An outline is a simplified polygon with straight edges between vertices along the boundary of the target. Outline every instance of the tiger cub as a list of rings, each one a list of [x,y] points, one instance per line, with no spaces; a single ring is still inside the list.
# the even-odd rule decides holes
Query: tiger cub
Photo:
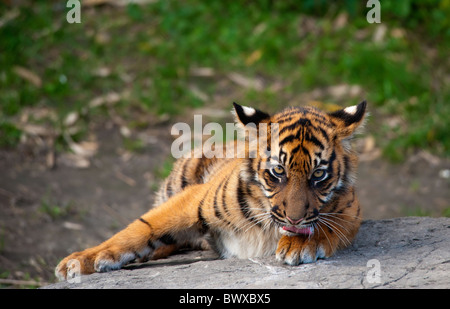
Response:
[[[60,262],[54,272],[59,279],[71,278],[76,275],[115,270],[132,261],[142,261],[164,257],[183,247],[214,248],[222,258],[234,257],[245,258],[276,254],[276,259],[293,266],[332,256],[337,249],[345,247],[351,243],[359,228],[361,220],[361,210],[355,191],[354,184],[358,156],[351,150],[349,140],[365,118],[366,101],[329,114],[311,107],[290,107],[272,116],[259,110],[234,103],[234,113],[237,126],[258,132],[259,143],[256,148],[249,138],[232,142],[235,146],[246,145],[238,156],[207,156],[178,159],[171,173],[160,188],[153,208],[109,239],[95,247],[71,254]],[[261,131],[262,124],[266,124],[265,129]]]

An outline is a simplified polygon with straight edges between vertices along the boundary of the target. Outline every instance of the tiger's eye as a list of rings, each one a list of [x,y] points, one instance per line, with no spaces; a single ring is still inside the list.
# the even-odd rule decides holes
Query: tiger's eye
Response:
[[[320,178],[324,176],[325,171],[323,170],[317,170],[313,173],[313,177],[318,178]]]
[[[272,168],[272,171],[275,176],[282,176],[284,173],[284,169],[281,165],[277,165]]]
[[[323,180],[327,177],[327,171],[323,169],[318,169],[314,171],[311,177],[311,180],[315,182],[319,182]]]

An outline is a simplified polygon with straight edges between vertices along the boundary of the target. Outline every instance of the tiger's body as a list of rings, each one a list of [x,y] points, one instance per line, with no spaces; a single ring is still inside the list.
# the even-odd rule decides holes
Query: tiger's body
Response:
[[[338,249],[349,245],[359,229],[361,218],[361,211],[354,187],[357,157],[350,147],[348,140],[364,119],[366,103],[362,103],[330,114],[311,108],[289,108],[272,116],[255,109],[235,104],[236,122],[243,127],[249,124],[277,124],[262,135],[269,141],[273,135],[279,136],[276,145],[269,143],[270,155],[266,156],[250,147],[245,148],[243,157],[223,158],[206,156],[180,159],[174,164],[173,170],[159,190],[154,207],[123,230],[98,246],[71,254],[60,262],[55,271],[59,279],[74,277],[77,271],[85,274],[115,270],[134,260],[140,261],[164,257],[181,247],[213,248],[224,258],[232,257],[245,258],[276,254],[277,259],[291,265],[313,262],[320,258],[330,257]],[[248,141],[234,141],[234,147],[243,142],[250,146]]]

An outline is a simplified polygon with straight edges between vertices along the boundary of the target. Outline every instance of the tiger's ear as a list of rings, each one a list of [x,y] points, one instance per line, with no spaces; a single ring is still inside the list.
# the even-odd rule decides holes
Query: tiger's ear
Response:
[[[250,107],[242,106],[234,102],[233,103],[234,107],[233,114],[235,115],[235,119],[238,124],[243,124],[241,125],[245,126],[250,123],[254,123],[257,127],[259,125],[258,124],[264,120],[266,120],[270,119],[270,115],[257,109]]]
[[[366,111],[367,102],[363,101],[357,105],[351,106],[337,111],[330,114],[332,120],[335,124],[337,128],[338,135],[343,138],[351,136],[360,125],[364,122],[364,118]]]

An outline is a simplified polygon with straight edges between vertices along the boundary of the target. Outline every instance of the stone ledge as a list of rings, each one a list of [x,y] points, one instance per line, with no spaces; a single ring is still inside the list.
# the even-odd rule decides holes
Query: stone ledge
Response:
[[[218,288],[235,289],[250,288],[254,289],[265,288],[277,289],[294,288],[450,288],[450,218],[407,217],[375,221],[371,220],[364,221],[352,246],[339,252],[331,258],[311,264],[306,264],[293,267],[277,262],[274,258],[232,259],[220,260],[211,252],[194,251],[175,255],[169,258],[140,265],[131,265],[124,269],[108,273],[98,273],[81,277],[81,283],[61,282],[43,287],[47,289],[80,288],[176,288],[182,289],[203,288]]]

